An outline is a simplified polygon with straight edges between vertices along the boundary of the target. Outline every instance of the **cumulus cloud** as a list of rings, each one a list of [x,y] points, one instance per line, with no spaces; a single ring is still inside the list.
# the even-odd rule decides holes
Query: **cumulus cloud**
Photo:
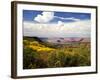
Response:
[[[81,21],[67,23],[62,23],[60,20],[57,25],[56,23],[53,24],[48,24],[50,23],[46,24],[40,23],[42,24],[28,22],[24,22],[24,36],[30,36],[45,37],[90,37],[91,29],[91,21],[89,20],[85,20]]]
[[[77,21],[81,20],[73,17],[66,18],[57,16],[54,15],[54,12],[44,12],[46,11],[42,12],[42,13],[37,15],[34,19],[36,21],[41,23],[45,23],[49,22],[55,18],[57,18],[63,20],[70,20]]]
[[[46,23],[47,22],[51,21],[54,17],[54,12],[42,12],[42,14],[38,14],[34,19],[35,21],[40,22]]]

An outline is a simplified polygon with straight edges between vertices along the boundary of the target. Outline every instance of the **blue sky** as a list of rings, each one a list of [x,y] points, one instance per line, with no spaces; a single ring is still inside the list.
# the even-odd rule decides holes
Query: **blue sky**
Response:
[[[42,11],[27,10],[23,10],[23,18],[24,36],[30,36],[45,37],[90,37],[91,35],[91,14],[89,13],[83,13],[67,12],[58,12]]]
[[[73,22],[77,20],[90,20],[91,19],[91,14],[90,13],[75,13],[75,12],[50,12],[49,14],[48,13],[45,13],[43,14],[43,11],[34,11],[34,10],[23,10],[23,21],[32,21],[37,23],[57,23],[58,21],[62,21],[62,22]],[[48,18],[51,18],[52,17],[52,19],[46,21],[46,20],[43,22],[44,17],[48,16]],[[35,20],[37,17],[40,19],[40,17],[43,18],[42,20],[42,22],[41,21]],[[49,17],[48,15],[53,15]],[[40,17],[38,17],[39,15]],[[51,14],[50,13],[51,13]],[[52,13],[53,13],[53,14]],[[68,19],[67,19],[68,18]]]

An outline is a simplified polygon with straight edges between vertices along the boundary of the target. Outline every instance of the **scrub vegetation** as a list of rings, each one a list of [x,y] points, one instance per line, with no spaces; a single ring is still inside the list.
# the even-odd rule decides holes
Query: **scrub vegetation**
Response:
[[[40,38],[34,37],[23,37],[23,69],[29,69],[44,68],[49,68],[64,67],[76,67],[85,66],[89,66],[91,65],[90,56],[91,56],[90,53],[90,43],[84,43],[80,42],[68,44],[55,44],[47,42],[44,42],[39,39]]]

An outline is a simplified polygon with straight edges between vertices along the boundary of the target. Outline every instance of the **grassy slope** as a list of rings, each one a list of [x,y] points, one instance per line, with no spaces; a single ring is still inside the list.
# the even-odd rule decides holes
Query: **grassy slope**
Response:
[[[54,45],[49,43],[44,43],[37,38],[36,37],[34,38],[28,37],[24,37],[24,42],[23,40],[24,46],[25,51],[27,48],[31,48],[32,50],[33,51],[27,54],[29,54],[33,52],[37,54],[35,55],[39,55],[34,57],[36,58],[34,59],[39,59],[44,62],[40,62],[44,64],[42,64],[34,67],[35,62],[33,60],[33,63],[28,64],[29,65],[25,68],[37,68],[52,67],[65,67],[70,66],[68,67],[75,66],[89,66],[90,64],[90,47],[88,45],[90,44],[88,43],[89,44],[85,43],[77,44],[75,49],[74,47],[73,49],[74,44],[69,47],[67,45],[63,45],[60,47]],[[46,65],[44,66],[40,67],[42,66],[41,65]],[[29,67],[30,65],[31,64],[31,67]],[[26,55],[25,53],[24,55]],[[34,55],[33,53],[32,55]],[[27,63],[29,63],[28,61]]]

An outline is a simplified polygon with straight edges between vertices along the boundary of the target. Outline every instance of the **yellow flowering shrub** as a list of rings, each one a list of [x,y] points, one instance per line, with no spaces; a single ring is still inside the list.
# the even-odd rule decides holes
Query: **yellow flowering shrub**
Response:
[[[34,50],[38,51],[39,52],[43,52],[54,51],[56,49],[45,47],[43,47],[31,45],[29,47],[33,49]]]

